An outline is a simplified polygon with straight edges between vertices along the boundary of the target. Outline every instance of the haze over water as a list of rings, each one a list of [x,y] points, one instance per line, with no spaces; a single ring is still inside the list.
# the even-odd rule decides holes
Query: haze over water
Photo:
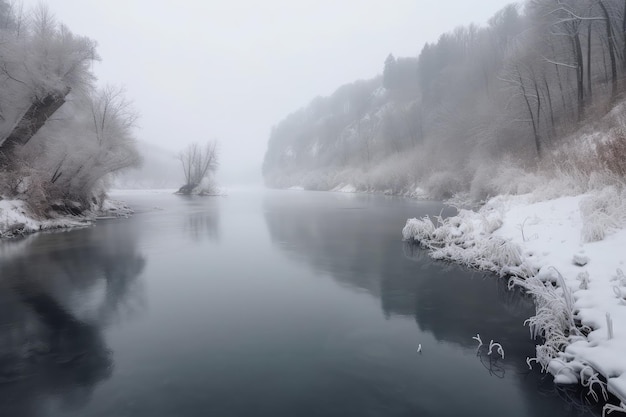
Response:
[[[522,322],[533,313],[532,301],[506,289],[505,281],[429,259],[424,251],[402,243],[400,231],[407,217],[440,214],[442,204],[376,196],[328,193],[259,191],[233,193],[225,198],[186,198],[163,193],[126,194],[122,196],[138,211],[132,218],[98,222],[95,227],[0,242],[0,415],[15,416],[435,416],[569,416],[575,412],[570,403],[557,396],[551,380],[525,366],[526,357],[534,355],[534,344]],[[492,338],[505,346],[505,360],[478,352],[473,337],[478,331],[487,345]]]

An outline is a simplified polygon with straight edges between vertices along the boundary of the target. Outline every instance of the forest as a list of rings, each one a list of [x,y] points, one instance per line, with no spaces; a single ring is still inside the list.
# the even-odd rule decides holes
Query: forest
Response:
[[[33,214],[46,217],[53,211],[64,213],[79,214],[102,203],[111,174],[139,164],[140,158],[135,146],[133,131],[137,117],[130,101],[126,99],[123,88],[110,86],[98,88],[91,64],[99,59],[96,42],[85,37],[73,34],[67,27],[59,23],[43,3],[29,11],[17,2],[0,1],[0,195],[2,199],[26,201]]]
[[[425,44],[417,57],[395,57],[390,54],[384,61],[382,75],[342,86],[329,97],[318,97],[274,126],[271,132],[262,173],[268,186],[279,188],[299,187],[316,190],[352,190],[447,198],[460,194],[476,202],[501,193],[529,192],[546,178],[563,177],[574,178],[582,189],[593,186],[592,181],[621,181],[626,173],[625,120],[621,112],[626,70],[626,2],[619,0],[533,0],[522,4],[511,4],[500,10],[484,26],[468,25],[444,34],[435,42]]]

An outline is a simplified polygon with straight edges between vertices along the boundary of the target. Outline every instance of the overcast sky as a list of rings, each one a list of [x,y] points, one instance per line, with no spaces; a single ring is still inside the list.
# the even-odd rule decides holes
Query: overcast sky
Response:
[[[441,33],[472,22],[482,24],[510,0],[450,0],[444,1],[404,0],[137,0],[44,0],[56,17],[74,32],[97,40],[102,61],[93,66],[101,84],[123,85],[141,115],[137,138],[177,152],[194,140],[218,139],[222,147],[220,178],[225,185],[260,178],[260,167],[271,127],[288,114],[305,105],[316,96],[330,94],[340,85],[360,79],[371,78],[382,71],[384,60],[389,53],[399,56],[417,56],[425,42],[435,41]],[[36,4],[40,0],[25,0],[27,6]]]

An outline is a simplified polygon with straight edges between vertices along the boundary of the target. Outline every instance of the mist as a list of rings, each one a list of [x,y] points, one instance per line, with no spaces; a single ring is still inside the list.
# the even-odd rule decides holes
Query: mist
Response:
[[[328,96],[318,98],[283,119],[272,131],[263,167],[266,185],[279,188],[300,187],[313,190],[360,191],[444,199],[459,195],[473,202],[504,193],[522,194],[534,190],[541,182],[536,175],[551,177],[567,172],[570,177],[588,178],[592,172],[621,177],[622,169],[617,161],[623,121],[618,112],[608,112],[616,103],[622,87],[619,80],[624,68],[626,37],[618,30],[624,21],[622,7],[617,3],[568,2],[567,7],[546,1],[535,1],[519,5],[511,4],[494,13],[485,25],[464,25],[443,34],[435,41],[427,43],[417,55],[397,57],[390,53],[381,64],[382,75],[344,85]],[[590,144],[588,126],[598,122],[607,139]]]
[[[382,1],[306,1],[302,2],[268,1],[261,3],[250,1],[216,2],[190,1],[175,5],[159,1],[112,2],[56,0],[50,4],[51,12],[74,32],[96,40],[101,61],[92,63],[99,84],[123,85],[139,112],[137,139],[176,153],[191,142],[218,139],[221,149],[221,165],[218,175],[220,183],[260,182],[261,163],[272,126],[294,110],[306,105],[313,97],[330,94],[339,86],[357,79],[369,79],[382,71],[381,64],[389,53],[399,56],[416,56],[426,42],[435,41],[441,33],[471,22],[481,24],[507,1],[491,0],[474,4],[458,0],[447,3],[445,8],[429,2],[399,1],[392,4]],[[38,0],[27,0],[26,8],[37,4]]]

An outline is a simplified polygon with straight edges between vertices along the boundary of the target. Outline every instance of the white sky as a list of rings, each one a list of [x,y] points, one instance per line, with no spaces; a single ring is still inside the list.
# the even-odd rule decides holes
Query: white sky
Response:
[[[341,85],[359,79],[371,78],[382,71],[384,60],[389,53],[399,56],[417,56],[425,42],[435,41],[441,33],[472,22],[482,24],[510,0],[449,0],[445,1],[403,0],[44,0],[56,17],[75,33],[87,36],[97,41],[102,62],[93,66],[101,84],[123,85],[141,115],[137,138],[177,152],[191,142],[217,138],[221,146],[220,179],[224,184],[255,180],[260,182],[260,169],[271,127],[318,95],[328,95]],[[40,0],[25,0],[27,8]]]

